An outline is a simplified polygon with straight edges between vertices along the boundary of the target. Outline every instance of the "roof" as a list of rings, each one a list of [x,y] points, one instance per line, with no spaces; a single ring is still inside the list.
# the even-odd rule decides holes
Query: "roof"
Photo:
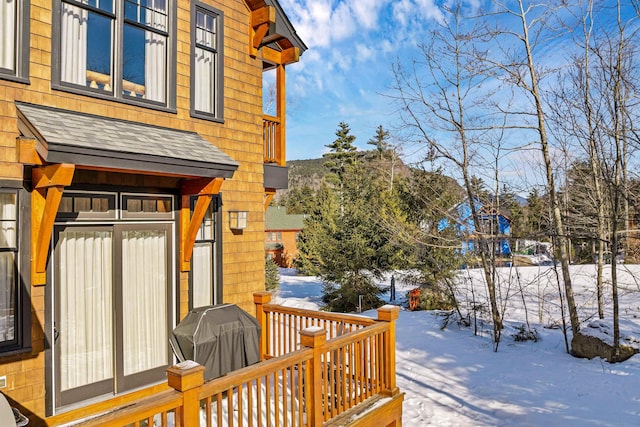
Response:
[[[265,216],[265,231],[278,230],[288,230],[295,231],[303,229],[305,215],[300,215],[296,214],[292,215],[288,215],[286,207],[277,207],[268,207]]]
[[[36,149],[44,160],[51,163],[70,163],[84,166],[101,167],[151,172],[171,175],[205,177],[232,177],[239,164],[233,159],[197,133],[184,131],[42,106],[16,102],[21,132],[26,136],[34,137],[38,142]]]

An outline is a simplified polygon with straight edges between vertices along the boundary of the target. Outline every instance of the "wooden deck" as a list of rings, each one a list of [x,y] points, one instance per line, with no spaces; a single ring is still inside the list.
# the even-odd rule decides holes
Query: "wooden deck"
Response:
[[[257,316],[261,326],[261,362],[207,382],[203,381],[204,367],[198,365],[182,368],[178,364],[167,370],[167,388],[137,400],[123,402],[114,400],[110,408],[106,402],[91,409],[83,408],[49,420],[49,425],[100,426],[248,426],[252,427],[341,426],[401,426],[403,394],[396,388],[395,353],[395,321],[398,316],[398,307],[384,306],[378,310],[378,319],[289,308],[271,304],[268,291],[254,294]]]

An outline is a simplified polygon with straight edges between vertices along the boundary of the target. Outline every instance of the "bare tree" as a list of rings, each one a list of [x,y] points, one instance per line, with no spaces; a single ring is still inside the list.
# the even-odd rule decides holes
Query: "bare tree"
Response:
[[[547,31],[552,36],[548,25],[552,18],[553,5],[545,4],[526,5],[524,0],[518,0],[509,4],[496,1],[497,13],[508,17],[507,21],[516,21],[518,26],[497,28],[495,33],[500,36],[502,49],[500,59],[488,59],[499,71],[498,76],[506,83],[521,90],[531,102],[532,110],[528,111],[526,105],[523,111],[519,112],[510,111],[511,115],[524,116],[523,128],[532,129],[536,132],[546,174],[546,184],[552,211],[554,237],[557,242],[556,249],[556,256],[560,263],[571,327],[574,337],[579,330],[579,322],[569,268],[569,241],[564,227],[559,195],[557,191],[555,174],[551,156],[551,144],[548,136],[545,107],[541,87],[541,79],[543,75],[538,68],[535,50],[539,43],[551,41],[544,36]],[[512,48],[514,39],[517,47]]]
[[[421,61],[414,61],[412,69],[407,69],[399,64],[393,67],[396,94],[394,98],[400,103],[400,114],[406,127],[419,141],[426,144],[429,158],[441,160],[454,167],[461,176],[471,213],[477,245],[487,287],[493,325],[493,335],[496,351],[499,345],[502,328],[502,316],[497,302],[494,252],[490,249],[488,237],[483,231],[478,210],[478,195],[474,189],[472,169],[488,162],[480,159],[482,153],[492,149],[491,141],[487,141],[489,130],[495,129],[495,125],[488,122],[485,112],[481,110],[483,102],[491,96],[482,85],[490,78],[475,59],[481,53],[478,48],[488,41],[489,34],[480,26],[469,25],[463,18],[461,3],[457,3],[450,8],[444,7],[446,17],[429,36],[429,41],[421,46]]]

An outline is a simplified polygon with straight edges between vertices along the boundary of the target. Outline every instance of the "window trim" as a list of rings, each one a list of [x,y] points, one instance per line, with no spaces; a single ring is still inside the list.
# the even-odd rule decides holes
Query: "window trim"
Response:
[[[51,89],[132,105],[166,112],[177,113],[176,103],[177,67],[177,0],[167,0],[168,20],[166,66],[166,98],[165,103],[151,100],[140,99],[124,95],[119,92],[123,70],[123,40],[125,21],[125,0],[114,0],[114,31],[112,45],[114,52],[112,59],[114,91],[106,93],[100,90],[61,81],[61,53],[61,13],[63,0],[54,0],[52,11],[52,58],[57,59],[52,62]],[[86,10],[94,11],[94,9],[85,5]],[[69,0],[69,4],[75,4],[76,0]]]
[[[32,351],[31,330],[31,310],[30,287],[31,282],[30,265],[30,231],[29,222],[31,205],[29,193],[23,189],[21,181],[17,186],[16,181],[6,180],[0,180],[0,192],[16,193],[17,213],[17,229],[15,259],[17,264],[15,285],[16,287],[16,322],[14,340],[0,345],[0,357],[10,356],[15,354],[28,353]]]
[[[26,84],[30,84],[29,73],[30,33],[30,0],[16,1],[17,8],[16,17],[16,39],[14,44],[15,54],[15,69],[13,70],[0,68],[0,79],[8,80]]]
[[[194,1],[192,4],[190,18],[190,82],[190,113],[192,117],[198,118],[215,122],[224,123],[224,37],[223,33],[224,25],[224,15],[222,11],[212,7],[199,1]],[[217,66],[214,72],[216,73],[215,77],[218,90],[215,95],[216,113],[208,113],[201,111],[195,109],[196,80],[195,71],[195,65],[196,33],[195,29],[197,12],[199,11],[209,14],[216,15],[216,43],[217,49],[216,54]]]

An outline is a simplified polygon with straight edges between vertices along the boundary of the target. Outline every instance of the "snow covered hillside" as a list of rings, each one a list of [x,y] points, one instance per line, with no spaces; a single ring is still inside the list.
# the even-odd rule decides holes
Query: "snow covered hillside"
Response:
[[[478,322],[478,334],[474,336],[474,328],[461,327],[452,321],[442,330],[444,316],[437,312],[401,310],[397,328],[397,384],[405,394],[403,426],[640,426],[640,354],[620,364],[610,364],[599,359],[589,360],[577,359],[567,354],[561,330],[556,327],[562,324],[553,267],[528,267],[501,270],[501,295],[505,305],[505,331],[498,352],[494,352],[489,325]],[[620,294],[621,334],[626,344],[637,347],[640,343],[640,266],[621,265],[618,273],[621,277]],[[610,324],[598,320],[595,298],[594,266],[574,266],[572,273],[584,331],[590,328],[600,334],[606,334]],[[322,285],[317,278],[292,276],[282,272],[280,290],[274,302],[290,306],[317,309],[320,305]],[[461,271],[459,291],[463,301],[482,302],[483,288],[480,270]],[[512,336],[526,321],[538,334],[538,341],[516,342]],[[408,289],[397,281],[397,295],[403,297]],[[607,297],[610,302],[610,289],[606,289]],[[368,312],[364,315],[375,316],[375,312]],[[388,286],[388,280],[380,285]]]

